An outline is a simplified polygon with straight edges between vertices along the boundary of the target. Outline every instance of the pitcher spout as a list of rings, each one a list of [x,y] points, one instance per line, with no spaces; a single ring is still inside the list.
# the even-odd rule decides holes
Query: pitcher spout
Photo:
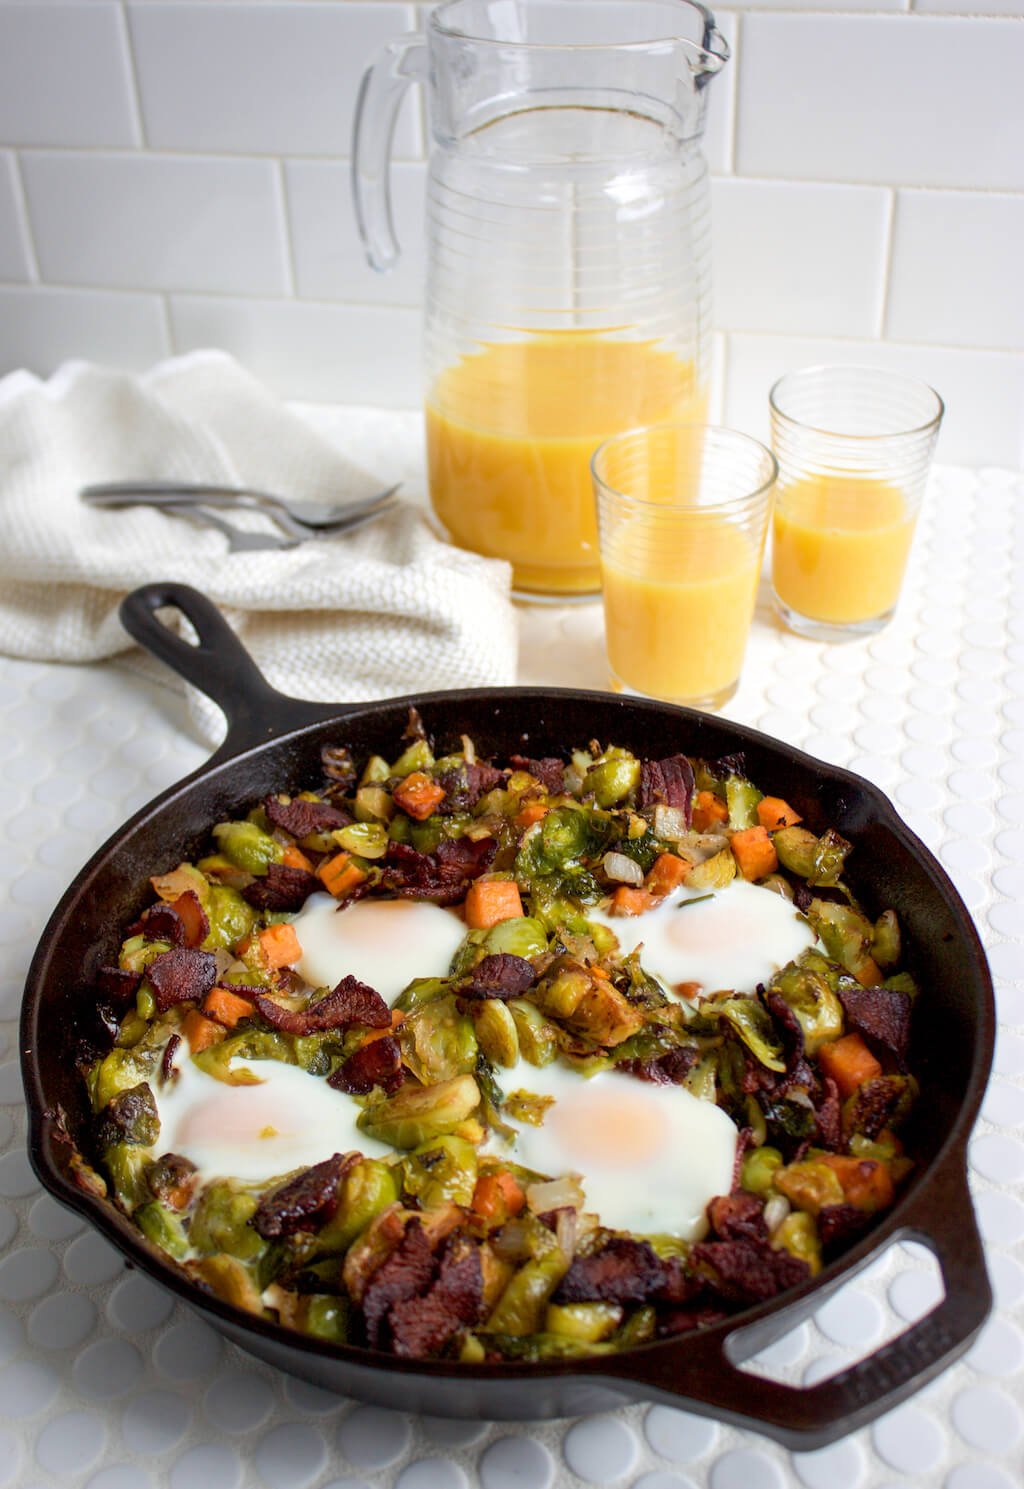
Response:
[[[724,36],[711,21],[703,39],[703,44],[692,64],[694,74],[699,86],[705,85],[707,81],[718,73],[731,56],[731,50]]]

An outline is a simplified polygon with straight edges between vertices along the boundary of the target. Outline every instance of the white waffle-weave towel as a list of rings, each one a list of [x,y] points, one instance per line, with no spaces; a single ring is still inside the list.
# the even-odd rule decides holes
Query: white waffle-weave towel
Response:
[[[68,363],[46,382],[19,370],[0,381],[0,651],[27,659],[84,662],[115,655],[133,645],[117,619],[118,602],[130,589],[149,581],[176,580],[193,584],[218,604],[273,686],[289,694],[325,701],[362,701],[437,688],[503,685],[515,681],[517,638],[508,564],[464,553],[435,537],[421,508],[407,503],[351,535],[312,540],[290,550],[228,553],[226,537],[181,518],[139,506],[112,511],[89,508],[78,497],[80,486],[101,481],[147,478],[254,487],[301,500],[341,501],[369,494],[390,483],[388,471],[363,471],[223,352],[208,351],[171,359],[141,377],[84,363]],[[200,735],[210,743],[224,733],[220,710],[189,688],[190,709]],[[234,524],[274,530],[261,515],[228,513]]]

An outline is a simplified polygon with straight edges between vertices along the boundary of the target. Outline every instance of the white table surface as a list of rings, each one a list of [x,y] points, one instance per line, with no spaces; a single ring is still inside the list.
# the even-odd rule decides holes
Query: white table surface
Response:
[[[742,685],[726,714],[867,776],[883,789],[952,875],[981,931],[997,982],[1000,1031],[993,1079],[970,1151],[971,1180],[997,1298],[996,1313],[968,1355],[909,1403],[825,1451],[795,1456],[764,1438],[664,1407],[637,1406],[582,1421],[515,1425],[416,1419],[329,1396],[248,1357],[123,1263],[118,1253],[42,1192],[26,1161],[15,1021],[29,959],[52,906],[82,863],[133,810],[204,759],[177,689],[147,682],[124,662],[77,668],[0,659],[0,1061],[0,1485],[86,1486],[90,1489],[235,1489],[243,1484],[278,1489],[544,1489],[549,1486],[608,1485],[620,1489],[898,1489],[1018,1489],[1024,1479],[1024,720],[1024,480],[1010,473],[937,471],[919,530],[905,594],[895,622],[873,641],[828,648],[782,633],[763,604],[757,614]],[[926,1249],[896,1245],[754,1366],[793,1383],[817,1379],[876,1347],[934,1304],[938,1273]],[[600,607],[522,607],[521,682],[600,687],[605,684]],[[394,445],[394,415],[365,420],[365,454]],[[415,421],[403,433],[409,467],[418,461]]]

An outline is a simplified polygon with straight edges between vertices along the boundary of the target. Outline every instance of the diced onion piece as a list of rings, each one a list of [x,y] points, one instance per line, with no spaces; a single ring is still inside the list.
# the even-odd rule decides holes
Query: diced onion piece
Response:
[[[766,1204],[764,1210],[764,1221],[771,1236],[789,1213],[791,1208],[789,1201],[783,1195],[774,1195]]]
[[[728,844],[729,840],[727,836],[720,834],[706,834],[690,831],[676,841],[677,852],[694,865],[702,863],[723,850]]]
[[[534,1214],[543,1214],[565,1208],[581,1210],[584,1203],[584,1193],[578,1177],[574,1175],[567,1175],[558,1179],[529,1185],[526,1190],[527,1205]]]
[[[654,836],[667,841],[676,841],[688,835],[689,829],[684,811],[679,808],[662,805],[655,805],[652,824]]]
[[[639,864],[634,860],[626,855],[614,852],[604,854],[603,863],[604,872],[610,880],[638,887],[643,885],[643,872]]]
[[[562,1207],[557,1210],[555,1234],[558,1245],[564,1256],[571,1261],[575,1254],[577,1242],[578,1222],[578,1211],[574,1208]]]
[[[461,734],[461,740],[465,762],[468,766],[475,763],[477,758],[473,740],[467,734]]]

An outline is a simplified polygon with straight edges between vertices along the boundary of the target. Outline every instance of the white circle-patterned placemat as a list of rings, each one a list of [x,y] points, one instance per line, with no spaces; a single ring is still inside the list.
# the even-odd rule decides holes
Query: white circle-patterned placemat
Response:
[[[28,962],[49,912],[82,863],[138,806],[202,761],[176,688],[154,686],[127,663],[75,668],[0,661],[0,1008],[0,1485],[98,1489],[472,1489],[525,1489],[588,1485],[624,1489],[1019,1489],[1024,1479],[1024,558],[1024,481],[1005,472],[939,471],[923,515],[904,598],[894,624],[873,641],[826,648],[783,634],[759,608],[742,685],[726,713],[876,781],[948,870],[977,922],[997,981],[1000,1028],[993,1078],[970,1150],[971,1181],[997,1299],[993,1317],[965,1358],[905,1405],[820,1453],[792,1454],[766,1439],[667,1407],[638,1405],[586,1420],[536,1424],[480,1423],[406,1416],[343,1400],[285,1376],[223,1341],[181,1304],[125,1265],[117,1252],[42,1192],[26,1161],[16,1022]],[[749,1368],[795,1384],[812,1382],[876,1348],[932,1308],[939,1294],[938,1270],[925,1247],[896,1245]],[[522,682],[602,688],[605,678],[599,606],[522,609]]]

